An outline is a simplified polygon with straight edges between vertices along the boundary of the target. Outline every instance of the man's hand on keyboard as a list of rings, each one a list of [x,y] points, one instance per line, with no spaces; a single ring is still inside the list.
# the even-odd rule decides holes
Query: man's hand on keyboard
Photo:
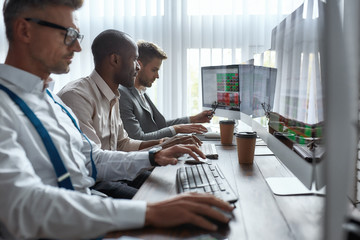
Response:
[[[207,128],[200,124],[180,124],[176,125],[173,125],[174,129],[175,129],[176,133],[192,133],[201,134],[208,131]]]
[[[196,144],[194,145],[199,146],[202,144],[201,140],[196,137],[196,136],[192,134],[187,134],[189,135],[176,135],[170,138],[165,139],[160,145],[163,149],[178,144]]]
[[[196,145],[192,144],[186,144],[188,145],[181,144],[179,144],[162,150],[155,154],[155,162],[160,165],[163,166],[170,164],[173,165],[177,164],[178,160],[177,158],[183,155],[184,154],[188,154],[195,159],[199,161],[199,157],[205,159],[206,157]]]
[[[146,226],[163,227],[172,227],[184,224],[191,224],[208,230],[215,231],[219,227],[208,220],[209,218],[222,223],[227,223],[231,220],[215,208],[217,208],[229,213],[234,209],[231,205],[209,194],[188,193],[179,195],[174,198],[164,201],[156,203],[148,203],[146,212],[145,223]]]

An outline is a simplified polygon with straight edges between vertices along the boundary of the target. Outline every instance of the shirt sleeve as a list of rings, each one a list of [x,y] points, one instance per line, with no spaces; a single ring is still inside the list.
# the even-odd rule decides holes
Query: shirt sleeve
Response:
[[[85,138],[83,141],[83,147],[82,151],[85,155],[87,160],[86,166],[91,174],[92,169],[90,159],[91,149],[92,151],[92,157],[95,163],[97,170],[97,180],[109,180],[113,181],[122,180],[134,180],[138,175],[144,171],[152,168],[149,159],[149,153],[145,151],[133,152],[114,151],[104,150],[101,149],[95,144],[90,140],[90,145]]]
[[[119,132],[119,139],[117,143],[117,150],[120,151],[138,151],[140,146],[142,142],[141,140],[135,140],[128,137],[128,134],[126,138],[121,137],[121,135]],[[126,132],[125,130],[122,131]]]
[[[186,124],[190,123],[190,118],[188,117],[183,117],[174,119],[170,120],[167,120],[166,122],[167,126],[171,126],[179,124]]]
[[[176,136],[176,132],[174,127],[172,126],[169,127],[169,128],[174,136],[175,134]]]

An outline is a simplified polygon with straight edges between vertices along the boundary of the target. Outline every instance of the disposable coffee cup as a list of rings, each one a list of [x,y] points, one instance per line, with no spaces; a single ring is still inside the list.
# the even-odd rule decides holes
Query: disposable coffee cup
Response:
[[[234,132],[235,121],[233,120],[222,120],[219,122],[220,126],[220,132],[221,144],[226,145],[232,145]]]
[[[257,134],[256,132],[240,132],[235,134],[237,146],[238,160],[240,164],[251,164],[253,163],[255,147],[256,140]]]

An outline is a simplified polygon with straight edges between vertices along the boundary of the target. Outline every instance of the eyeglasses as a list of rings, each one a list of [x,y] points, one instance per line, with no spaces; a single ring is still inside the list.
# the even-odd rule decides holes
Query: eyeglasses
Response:
[[[64,44],[68,46],[69,46],[73,45],[76,40],[78,40],[80,44],[84,36],[79,33],[76,29],[70,27],[68,28],[52,23],[38,19],[34,18],[25,18],[26,21],[31,21],[43,26],[49,27],[57,29],[65,30],[66,32],[64,40]]]

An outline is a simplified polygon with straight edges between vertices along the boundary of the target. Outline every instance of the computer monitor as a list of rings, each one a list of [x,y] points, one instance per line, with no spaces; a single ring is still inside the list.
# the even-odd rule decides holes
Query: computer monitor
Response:
[[[326,16],[325,47],[326,57],[324,58],[325,64],[326,85],[325,90],[325,138],[327,152],[326,153],[326,186],[327,194],[325,204],[324,231],[324,239],[328,240],[355,239],[359,239],[359,224],[346,223],[350,217],[353,210],[358,209],[359,197],[359,145],[359,82],[360,74],[359,69],[360,55],[359,57],[360,41],[360,1],[356,0],[348,0],[340,4],[336,1],[327,1],[325,14]],[[353,202],[355,209],[352,210],[349,199]],[[355,220],[359,221],[358,215]],[[352,236],[348,235],[351,231]]]
[[[217,104],[216,115],[233,119],[240,119],[240,112],[255,117],[264,116],[265,114],[263,104],[266,104],[268,110],[272,110],[274,99],[274,95],[277,69],[272,68],[257,66],[250,64],[241,64],[237,65],[209,66],[201,68],[202,78],[202,100],[203,108],[208,109]]]
[[[271,38],[272,44],[271,50],[275,52],[277,73],[275,86],[273,86],[273,106],[267,108],[271,110],[266,113],[267,121],[257,117],[263,115],[264,109],[259,110],[259,103],[267,101],[266,97],[258,100],[256,95],[265,96],[261,82],[257,84],[257,78],[261,78],[263,69],[259,67],[257,72],[254,76],[254,106],[252,115],[241,113],[241,120],[251,126],[266,143],[278,158],[295,176],[294,178],[268,178],[267,182],[275,194],[282,195],[313,194],[323,194],[323,188],[325,184],[324,177],[325,167],[323,159],[324,151],[322,136],[323,126],[323,86],[321,59],[323,52],[321,45],[324,22],[324,3],[317,0],[307,1],[287,17],[277,26],[273,29]]]
[[[240,111],[248,115],[253,115],[254,101],[254,66],[253,64],[240,64],[242,65],[238,65],[239,70],[240,84],[240,91],[239,89],[240,95]]]
[[[254,66],[253,69],[253,108],[252,117],[258,117],[265,116],[267,112],[273,110],[276,79],[277,69],[260,66]],[[243,113],[247,113],[244,110]]]
[[[230,119],[240,119],[240,95],[239,88],[240,90],[239,65],[227,65],[225,66],[209,66],[201,68],[202,90],[202,105],[203,109],[207,109],[212,108],[216,105],[216,116],[226,117]]]

